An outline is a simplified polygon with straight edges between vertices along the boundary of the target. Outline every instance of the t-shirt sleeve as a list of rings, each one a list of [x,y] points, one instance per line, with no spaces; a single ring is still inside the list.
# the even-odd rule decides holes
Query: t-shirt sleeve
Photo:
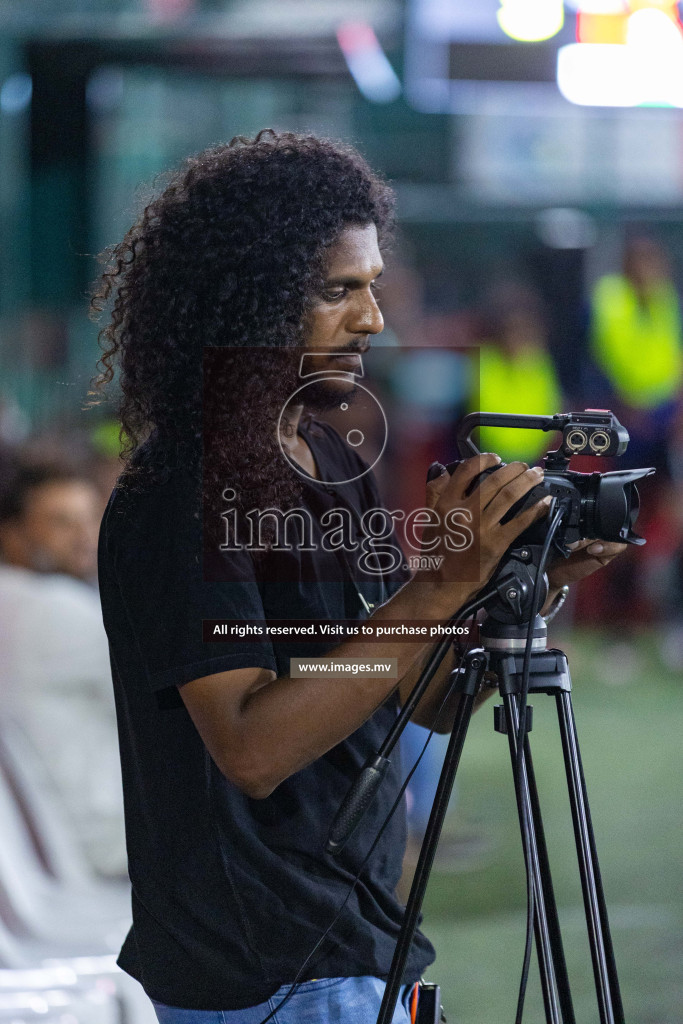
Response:
[[[134,514],[116,515],[115,508],[109,510],[104,530],[104,561],[109,571],[100,582],[102,587],[112,586],[116,592],[112,603],[126,622],[109,622],[108,629],[120,628],[133,637],[137,655],[143,666],[148,687],[153,691],[181,685],[198,678],[227,670],[250,667],[277,670],[272,643],[250,636],[233,641],[207,642],[203,641],[203,621],[224,619],[263,620],[265,615],[251,557],[244,550],[226,553],[222,583],[203,579],[201,520],[178,487],[166,486],[133,502]]]

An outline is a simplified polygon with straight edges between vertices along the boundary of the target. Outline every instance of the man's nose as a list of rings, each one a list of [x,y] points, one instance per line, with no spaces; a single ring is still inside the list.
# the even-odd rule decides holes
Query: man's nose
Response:
[[[348,328],[351,333],[357,333],[378,334],[383,330],[384,324],[382,313],[372,292],[368,292],[359,297],[359,301],[355,304]]]

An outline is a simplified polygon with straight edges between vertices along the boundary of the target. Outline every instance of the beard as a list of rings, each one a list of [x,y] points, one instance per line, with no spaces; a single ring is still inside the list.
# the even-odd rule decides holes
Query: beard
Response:
[[[352,403],[358,394],[355,378],[343,381],[329,378],[323,378],[306,386],[305,393],[305,410],[315,413],[320,413],[338,408],[341,402]]]

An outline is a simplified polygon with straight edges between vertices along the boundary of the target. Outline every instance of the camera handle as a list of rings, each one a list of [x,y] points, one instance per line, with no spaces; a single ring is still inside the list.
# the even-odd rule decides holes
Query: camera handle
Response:
[[[475,428],[482,426],[495,426],[500,427],[534,429],[545,431],[562,431],[570,421],[572,414],[557,414],[550,416],[498,413],[476,412],[464,416],[460,422],[456,436],[456,444],[459,454],[464,458],[473,455],[477,455],[481,452],[470,438]]]
[[[454,688],[461,696],[386,986],[377,1024],[390,1024],[416,927],[476,697],[486,672],[494,672],[503,703],[494,709],[495,730],[507,733],[514,776],[517,759],[518,704],[525,653],[514,642],[507,651],[497,637],[494,647],[473,650],[465,658],[463,667],[454,672]],[[532,650],[529,692],[555,696],[575,838],[599,1014],[600,1024],[624,1024],[623,1008],[571,700],[571,683],[566,656],[559,650]],[[544,1005],[547,1024],[576,1024],[573,1007],[528,737],[521,757],[521,788],[517,795],[520,826],[528,825],[531,876],[534,896],[534,928]]]
[[[456,445],[461,459],[480,454],[480,450],[472,440],[471,436],[476,427],[485,426],[532,429],[562,432],[562,441],[558,449],[547,453],[544,462],[547,470],[560,471],[566,470],[572,455],[620,456],[627,450],[630,435],[611,411],[602,409],[588,409],[581,412],[556,414],[549,416],[484,412],[479,411],[468,414],[461,420],[456,435]]]

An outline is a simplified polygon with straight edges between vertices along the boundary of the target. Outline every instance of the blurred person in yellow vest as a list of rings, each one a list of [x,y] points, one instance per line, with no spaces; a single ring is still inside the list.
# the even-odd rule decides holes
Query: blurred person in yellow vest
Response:
[[[628,552],[623,564],[606,575],[601,582],[603,610],[619,620],[640,622],[649,617],[663,626],[661,653],[672,665],[679,667],[683,660],[681,583],[676,567],[680,563],[682,530],[675,472],[680,444],[675,437],[681,421],[681,385],[683,381],[683,332],[679,300],[667,255],[660,243],[650,237],[634,236],[625,243],[622,272],[604,275],[596,283],[590,297],[589,343],[592,360],[602,379],[594,382],[591,397],[592,403],[610,406],[630,433],[628,450],[611,469],[653,465],[658,472],[647,488],[646,521],[642,530],[648,538],[647,547]],[[628,667],[633,661],[633,650],[624,642],[616,653]]]
[[[666,464],[666,451],[683,379],[683,334],[678,294],[672,280],[668,259],[660,244],[651,238],[637,237],[626,244],[622,273],[610,274],[599,279],[591,295],[590,341],[592,357],[609,384],[607,400],[619,411],[632,436],[627,457],[629,462],[652,464],[663,470]]]
[[[520,414],[549,415],[561,411],[562,398],[556,370],[547,346],[547,338],[541,300],[533,288],[507,281],[491,291],[483,318],[480,349],[480,383],[478,408],[485,411]],[[552,436],[538,431],[514,428],[486,428],[479,430],[480,450],[496,452],[506,463],[516,458],[533,464],[546,452]]]

